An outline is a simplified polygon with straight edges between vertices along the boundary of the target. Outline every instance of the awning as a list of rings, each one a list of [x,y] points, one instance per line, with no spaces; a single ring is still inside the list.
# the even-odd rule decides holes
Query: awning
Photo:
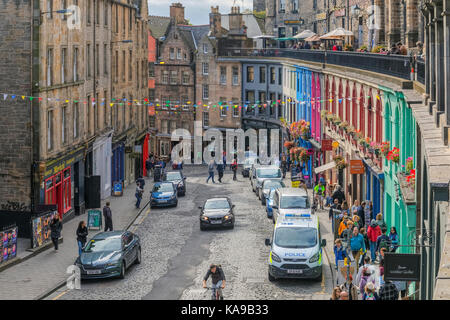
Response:
[[[291,37],[287,37],[285,38],[277,38],[274,40],[282,41],[297,40],[295,38]]]
[[[337,37],[341,37],[354,36],[353,32],[348,30],[346,30],[343,28],[338,28],[320,37],[322,39],[334,39]]]
[[[316,42],[321,41],[320,37],[318,35],[314,35],[305,39],[306,42]]]
[[[294,38],[299,39],[305,39],[313,36],[317,34],[310,30],[305,30],[300,33],[294,36]]]
[[[335,161],[333,161],[331,162],[326,164],[322,166],[315,168],[314,170],[316,174],[323,172],[330,169],[334,168],[336,165]]]

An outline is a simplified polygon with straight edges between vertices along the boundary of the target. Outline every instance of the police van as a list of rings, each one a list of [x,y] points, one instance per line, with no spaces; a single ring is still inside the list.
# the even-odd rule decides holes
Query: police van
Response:
[[[301,214],[287,214],[280,216],[274,228],[272,239],[265,239],[266,246],[270,246],[269,265],[268,275],[269,281],[274,281],[279,278],[309,278],[317,280],[321,280],[322,276],[322,248],[326,246],[326,240],[321,238],[319,220],[317,216],[306,213]]]

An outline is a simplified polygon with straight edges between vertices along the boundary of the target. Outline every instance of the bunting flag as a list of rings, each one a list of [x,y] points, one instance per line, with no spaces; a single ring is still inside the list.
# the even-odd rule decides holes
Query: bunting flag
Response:
[[[77,99],[71,100],[72,99],[46,98],[22,95],[18,95],[10,93],[0,93],[3,97],[3,101],[8,101],[9,97],[12,101],[18,96],[24,100],[26,99],[30,101],[36,100],[42,102],[44,98],[49,102],[61,102],[67,104],[72,102],[76,103],[91,104],[93,107],[97,105],[106,106],[108,103],[110,107],[117,106],[154,106],[159,107],[163,110],[170,107],[172,111],[183,108],[186,106],[191,106],[195,108],[204,108],[208,109],[211,107],[214,109],[218,108],[228,110],[231,108],[247,109],[262,108],[267,108],[277,105],[307,105],[321,103],[331,103],[336,100],[340,105],[345,100],[350,101],[355,100],[368,99],[372,97],[370,96],[363,97],[330,99],[311,98],[309,95],[307,99],[302,100],[298,100],[291,98],[287,98],[286,101],[280,100],[255,101],[255,103],[251,103],[250,101],[219,101],[215,103],[209,102],[207,104],[201,101],[195,103],[188,101],[184,104],[179,101],[173,101],[169,100],[160,102],[158,99],[152,101],[148,98],[144,98],[140,100],[123,98],[111,98],[111,102],[107,103],[105,98],[103,98],[97,102],[95,98],[93,98],[89,101]],[[374,97],[378,100],[381,100],[381,96],[377,95]]]

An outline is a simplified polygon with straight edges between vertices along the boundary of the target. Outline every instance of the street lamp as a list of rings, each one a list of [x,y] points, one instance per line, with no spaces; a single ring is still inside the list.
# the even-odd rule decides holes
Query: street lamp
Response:
[[[62,10],[50,11],[44,12],[40,12],[40,24],[42,24],[42,17],[44,14],[55,13],[61,14],[67,16],[69,16],[75,13],[73,10],[67,9],[60,9]]]

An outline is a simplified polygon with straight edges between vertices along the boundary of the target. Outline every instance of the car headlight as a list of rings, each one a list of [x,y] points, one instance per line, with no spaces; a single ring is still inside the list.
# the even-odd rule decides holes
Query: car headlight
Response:
[[[226,220],[233,218],[229,215],[227,215],[223,218]]]
[[[315,254],[310,258],[309,263],[313,263],[318,261],[320,256],[320,252],[318,252]]]
[[[207,216],[203,216],[202,215],[201,220],[206,221],[210,220],[209,219]]]
[[[273,260],[276,262],[281,262],[281,259],[278,255],[273,252],[271,252],[272,261]]]

